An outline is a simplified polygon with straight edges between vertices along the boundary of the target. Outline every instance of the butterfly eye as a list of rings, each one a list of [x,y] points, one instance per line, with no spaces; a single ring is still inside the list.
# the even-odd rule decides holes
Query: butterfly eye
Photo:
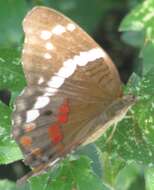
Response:
[[[43,113],[43,115],[48,116],[52,115],[53,112],[50,110],[45,110]]]

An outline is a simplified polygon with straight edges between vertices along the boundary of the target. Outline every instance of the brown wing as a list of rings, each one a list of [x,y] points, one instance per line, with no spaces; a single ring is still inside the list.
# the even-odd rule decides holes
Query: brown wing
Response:
[[[64,16],[54,10],[43,7],[36,7],[25,17],[23,25],[25,34],[25,41],[23,53],[23,65],[28,85],[21,96],[16,99],[16,109],[13,115],[14,123],[13,133],[16,140],[19,144],[25,156],[25,162],[34,168],[42,167],[42,163],[46,163],[64,155],[77,146],[80,142],[79,136],[86,139],[89,130],[93,131],[92,127],[89,129],[86,125],[95,118],[114,102],[122,96],[120,79],[116,69],[108,55],[78,26],[73,22]]]
[[[78,26],[73,22],[64,16],[54,10],[48,8],[42,7],[35,7],[25,18],[23,24],[25,35],[25,43],[23,51],[23,65],[27,80],[28,85],[37,85],[44,81],[49,81],[51,77],[58,74],[66,79],[70,77],[76,80],[83,81],[81,80],[87,81],[90,83],[95,83],[102,88],[103,92],[106,91],[115,96],[121,92],[121,83],[116,69],[112,62],[106,53],[91,38]],[[84,74],[86,69],[87,75]],[[106,81],[107,85],[103,85]],[[66,67],[68,67],[68,72],[66,68]],[[110,82],[110,85],[107,84]]]

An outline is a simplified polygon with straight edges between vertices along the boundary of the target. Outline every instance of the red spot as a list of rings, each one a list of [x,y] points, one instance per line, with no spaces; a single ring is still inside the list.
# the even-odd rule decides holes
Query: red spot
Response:
[[[52,126],[48,128],[48,133],[49,137],[54,144],[56,144],[62,141],[63,137],[60,129],[60,125],[58,124],[53,124]]]
[[[23,136],[20,138],[20,142],[24,147],[31,146],[32,142],[32,141],[31,137],[27,136]]]
[[[58,115],[57,119],[58,117],[58,122],[62,123],[60,124],[67,123],[68,119],[68,115],[66,114],[61,114],[63,115]]]
[[[61,113],[68,113],[70,110],[68,102],[68,100],[67,100],[60,106],[59,111]]]

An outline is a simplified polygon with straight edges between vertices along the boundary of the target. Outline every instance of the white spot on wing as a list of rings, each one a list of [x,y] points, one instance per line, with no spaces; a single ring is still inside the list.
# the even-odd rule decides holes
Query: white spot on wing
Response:
[[[43,30],[45,31],[41,31],[41,33],[40,37],[44,40],[48,40],[52,35],[53,34],[49,31]]]
[[[66,26],[67,30],[68,30],[72,32],[74,29],[75,31],[76,26],[74,24],[70,23]]]
[[[87,52],[81,52],[79,56],[75,56],[73,61],[78,65],[81,66],[85,66],[86,65],[88,61]]]
[[[40,77],[38,81],[38,84],[42,84],[44,81],[43,77]]]
[[[51,59],[52,56],[48,53],[45,53],[44,56],[45,59]]]
[[[51,50],[54,48],[52,44],[53,43],[47,42],[45,45],[46,49]]]
[[[55,93],[46,93],[42,95],[46,97],[55,95]]]
[[[74,62],[70,59],[66,61],[65,61],[63,65],[65,65],[61,68],[60,69],[58,72],[59,73],[55,73],[59,76],[65,78],[67,78],[73,74],[75,70],[77,65],[74,63],[76,62]]]
[[[27,124],[28,123],[34,121],[40,114],[38,110],[29,110],[28,112],[27,110],[26,119]]]
[[[34,105],[33,109],[39,109],[45,107],[47,104],[48,106],[48,104],[50,101],[51,100],[47,97],[39,96],[41,97],[38,97]]]
[[[56,76],[51,77],[51,78],[48,83],[48,86],[59,89],[63,84],[66,78],[70,77],[75,71],[77,66],[84,66],[88,64],[89,62],[94,61],[97,59],[101,58],[106,56],[105,52],[100,48],[94,48],[92,49],[84,52],[80,52],[80,55],[76,56],[78,55],[75,56],[71,59],[66,60],[63,64],[63,65],[55,75]]]
[[[42,95],[45,96],[50,96],[55,95],[58,90],[59,89],[53,88],[48,87],[46,88],[45,89],[46,93]]]
[[[89,58],[89,61],[93,61],[102,57],[105,57],[106,55],[106,53],[100,48],[95,48],[91,50],[88,52],[89,56],[88,54]]]
[[[65,29],[66,28],[61,25],[58,25],[54,27],[52,31],[53,34],[60,35],[66,31]]]
[[[80,66],[85,66],[88,62],[95,61],[95,60],[105,56],[105,53],[101,50],[103,49],[98,48],[94,48],[96,49],[93,49],[89,51],[85,52],[81,52],[80,55],[81,56],[77,56],[78,62],[77,64]]]
[[[48,83],[47,83],[49,87],[58,88],[63,84],[65,79],[61,77],[57,76],[53,76],[51,79],[51,81],[50,79]]]

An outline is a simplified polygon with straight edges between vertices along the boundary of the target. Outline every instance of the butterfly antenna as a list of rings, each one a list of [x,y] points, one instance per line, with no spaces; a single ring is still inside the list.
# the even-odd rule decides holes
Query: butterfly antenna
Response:
[[[116,131],[117,123],[115,124],[114,125],[110,135],[109,136],[106,141],[106,144],[108,144],[111,140],[112,139],[115,132]]]

